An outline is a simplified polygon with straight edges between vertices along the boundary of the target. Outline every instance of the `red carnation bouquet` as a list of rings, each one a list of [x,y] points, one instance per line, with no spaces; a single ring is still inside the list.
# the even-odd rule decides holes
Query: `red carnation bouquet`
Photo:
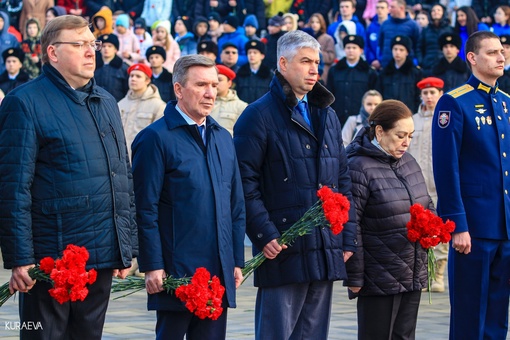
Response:
[[[175,290],[175,294],[180,300],[184,302],[189,311],[193,313],[201,319],[209,318],[215,321],[222,313],[223,309],[221,306],[225,289],[221,284],[219,278],[215,276],[211,277],[210,273],[204,268],[202,267],[197,269],[195,273],[191,279],[191,283],[186,285],[182,285]]]
[[[348,221],[349,217],[350,202],[345,196],[340,193],[334,193],[328,186],[324,186],[316,192],[319,199],[302,217],[287,230],[282,235],[278,240],[279,245],[292,245],[298,237],[311,233],[313,229],[324,225],[328,225],[334,235],[338,235],[343,229],[344,224]],[[244,278],[243,283],[266,259],[262,251],[245,263],[245,266],[242,271]]]
[[[423,248],[427,250],[428,266],[427,264],[428,278],[429,304],[431,302],[431,297],[430,288],[432,281],[436,279],[435,272],[437,264],[433,249],[436,246],[440,243],[448,243],[451,239],[451,234],[455,228],[455,222],[448,220],[445,224],[441,218],[433,214],[431,211],[416,203],[410,207],[411,219],[407,224],[408,234],[408,239],[412,242],[419,242]]]
[[[212,277],[208,270],[204,266],[196,269],[195,274],[191,277],[175,278],[170,275],[163,280],[163,288],[169,293],[175,292],[175,296],[185,303],[186,308],[201,319],[209,318],[216,321],[223,311],[222,304],[222,300],[225,290],[217,276]],[[144,278],[130,276],[123,280],[114,279],[114,283],[112,286],[112,293],[131,290],[130,293],[114,298],[118,299],[132,294],[145,289],[145,282]]]
[[[92,285],[96,280],[97,276],[97,272],[93,269],[86,271],[86,263],[89,258],[89,254],[85,247],[81,247],[69,244],[64,251],[61,259],[54,260],[50,257],[45,257],[34,267],[29,269],[28,273],[33,280],[39,280],[52,283],[53,287],[49,291],[50,295],[61,304],[70,301],[83,301],[88,294],[88,289],[86,285]],[[7,282],[0,287],[0,307],[12,296],[9,290],[9,283]]]

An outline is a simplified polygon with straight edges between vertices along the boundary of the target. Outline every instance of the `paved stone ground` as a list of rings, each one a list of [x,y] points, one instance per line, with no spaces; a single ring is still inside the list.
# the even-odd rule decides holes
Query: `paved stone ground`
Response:
[[[103,335],[103,339],[112,339],[133,340],[154,338],[155,313],[146,310],[146,294],[142,291],[128,297],[110,301]],[[418,340],[433,339],[448,339],[449,311],[448,293],[432,293],[432,304],[428,304],[428,293],[423,293],[419,313],[416,335]],[[254,307],[256,291],[250,278],[238,289],[238,308],[229,310],[227,334],[227,339],[245,340],[254,339]],[[355,301],[348,300],[345,288],[338,281],[334,288],[334,296],[330,326],[329,339],[342,340],[353,340],[357,338],[356,307]],[[0,310],[0,339],[18,339],[18,331],[5,329],[5,323],[19,321],[18,312],[18,300],[11,298]],[[6,282],[11,272],[0,268],[0,283]]]

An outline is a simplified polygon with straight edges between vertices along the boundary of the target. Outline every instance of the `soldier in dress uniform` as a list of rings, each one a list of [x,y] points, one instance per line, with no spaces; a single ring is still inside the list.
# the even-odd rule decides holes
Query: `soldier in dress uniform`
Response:
[[[510,284],[510,198],[509,194],[510,186],[510,96],[498,88],[497,79],[504,73],[504,62],[503,49],[498,36],[488,31],[479,31],[470,36],[466,44],[466,60],[473,73],[465,85],[454,89],[441,97],[435,109],[432,138],[433,168],[438,197],[438,213],[445,220],[453,220],[456,225],[452,238],[448,264],[451,312],[450,317],[450,339],[505,339],[507,335]]]

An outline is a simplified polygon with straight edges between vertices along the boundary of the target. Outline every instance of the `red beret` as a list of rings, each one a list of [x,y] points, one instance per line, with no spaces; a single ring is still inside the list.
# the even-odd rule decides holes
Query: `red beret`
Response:
[[[139,64],[134,64],[128,68],[128,74],[132,73],[131,72],[131,71],[136,70],[140,71],[146,74],[149,78],[149,80],[152,76],[152,71],[150,67],[144,64],[137,63]]]
[[[417,87],[421,90],[432,87],[440,89],[444,89],[444,81],[438,78],[434,77],[429,77],[422,80],[417,83]]]
[[[221,74],[225,76],[230,80],[234,80],[236,76],[236,73],[232,70],[226,66],[222,65],[216,65],[219,74]]]

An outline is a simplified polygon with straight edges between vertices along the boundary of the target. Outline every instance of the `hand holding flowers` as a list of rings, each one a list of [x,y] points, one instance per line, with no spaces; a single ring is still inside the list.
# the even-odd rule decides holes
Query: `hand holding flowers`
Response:
[[[211,275],[207,269],[201,267],[196,269],[195,274],[191,277],[175,278],[170,275],[163,279],[163,287],[148,286],[148,292],[157,293],[164,290],[168,293],[175,293],[175,296],[185,303],[186,308],[201,319],[209,318],[215,321],[223,312],[222,301],[225,289],[221,284],[219,278],[214,275],[211,279]],[[112,293],[119,292],[132,291],[114,299],[118,299],[146,289],[145,278],[129,276],[124,280],[118,280],[114,279],[114,283],[112,286]],[[156,272],[163,273],[165,272],[162,270]]]
[[[328,186],[323,186],[316,192],[319,199],[302,217],[287,230],[282,235],[278,240],[274,240],[269,243],[270,249],[263,248],[264,250],[245,263],[243,270],[244,281],[267,259],[271,259],[275,258],[279,251],[276,252],[278,244],[284,250],[288,245],[292,245],[298,237],[311,233],[314,228],[326,225],[328,225],[335,236],[343,230],[343,225],[348,221],[349,217],[350,202],[346,197],[339,193],[334,193]]]
[[[430,287],[432,282],[435,278],[436,262],[435,256],[432,248],[436,246],[440,243],[448,243],[451,238],[451,234],[455,229],[455,223],[448,220],[445,224],[441,218],[433,214],[431,211],[416,203],[410,207],[411,219],[407,224],[408,234],[408,239],[412,242],[419,242],[423,248],[427,250],[427,260],[429,302],[431,303]]]
[[[86,263],[89,257],[89,254],[86,248],[69,244],[64,251],[61,259],[54,260],[50,257],[45,257],[36,265],[28,269],[28,274],[32,280],[38,280],[50,282],[53,286],[49,291],[50,295],[61,304],[70,301],[83,301],[88,294],[88,289],[86,286],[95,282],[97,277],[97,272],[93,269],[86,271]],[[13,288],[20,287],[20,283],[12,284],[10,282],[0,286],[0,307],[12,296],[14,292]],[[27,267],[19,267],[25,271]],[[28,285],[27,290],[31,286]]]

